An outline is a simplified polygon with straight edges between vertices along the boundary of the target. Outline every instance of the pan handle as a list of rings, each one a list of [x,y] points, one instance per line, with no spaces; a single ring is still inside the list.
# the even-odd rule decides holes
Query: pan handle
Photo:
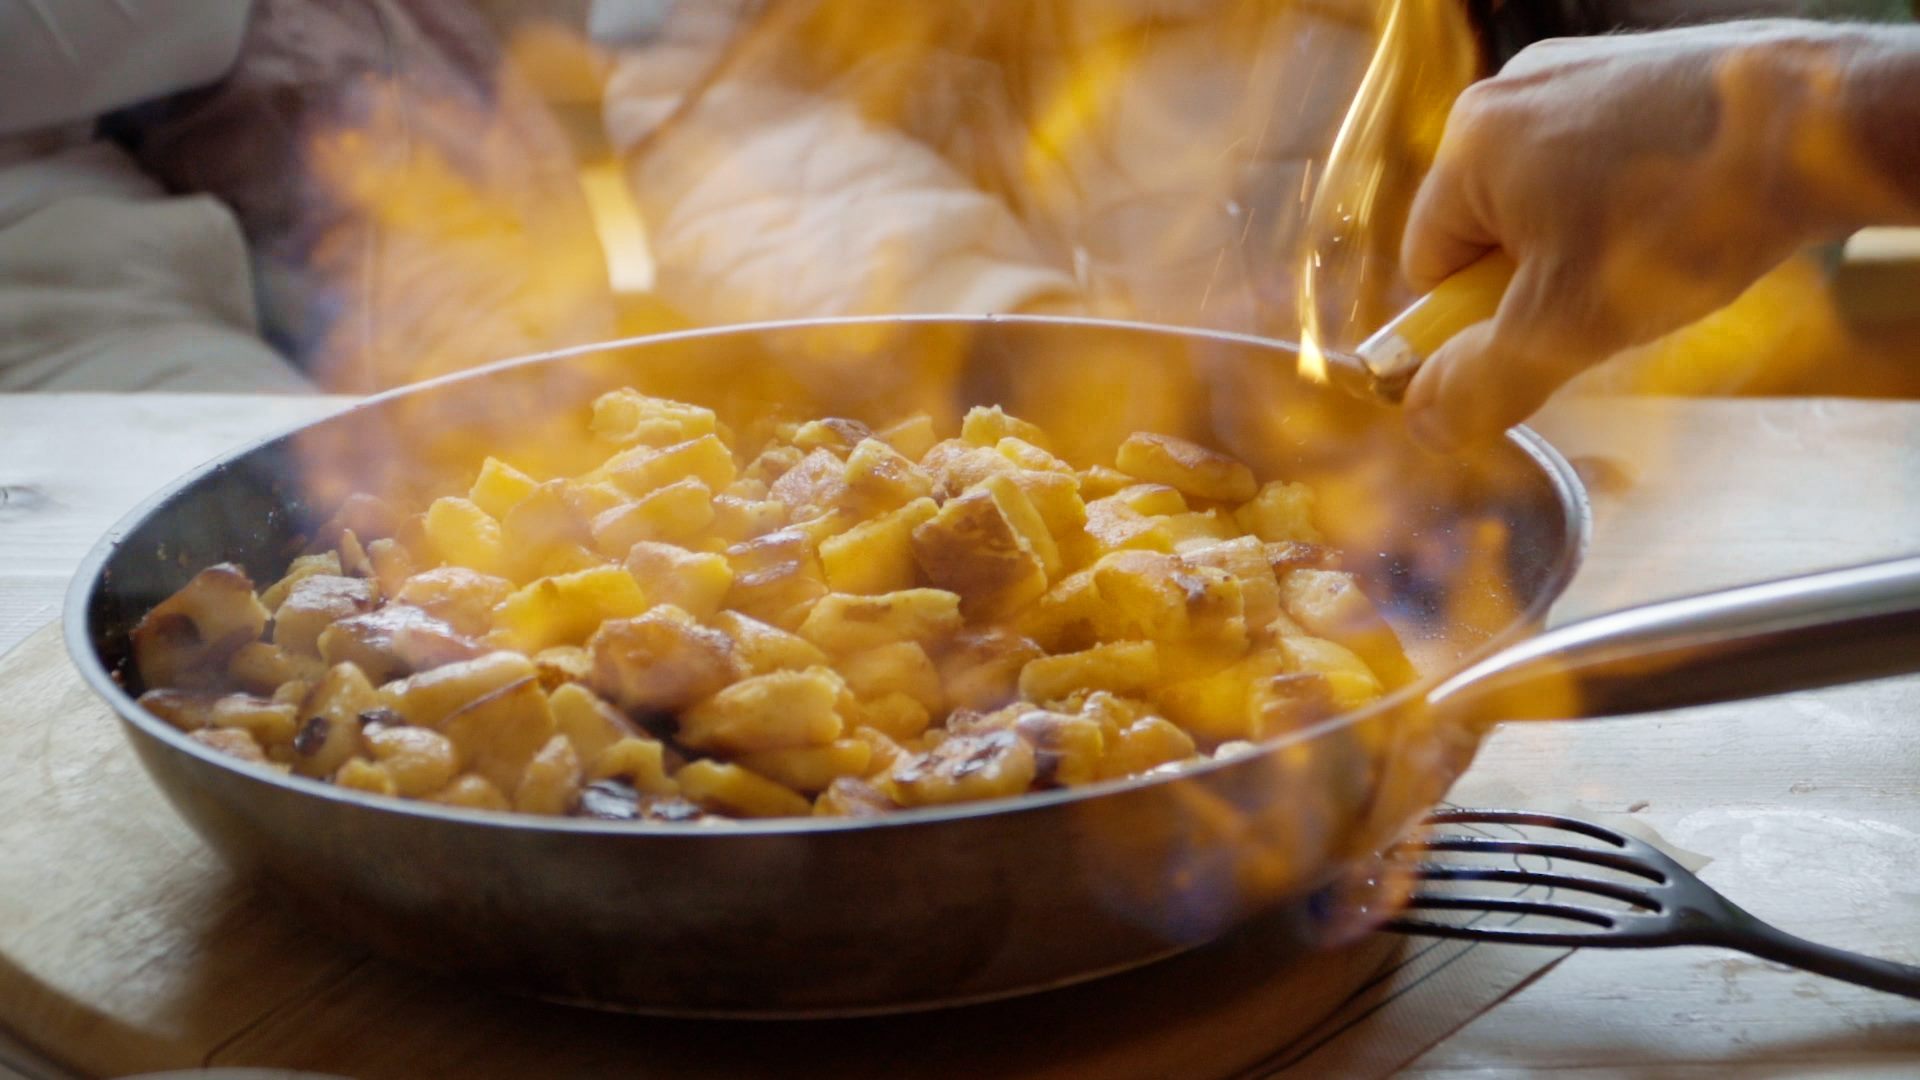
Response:
[[[1437,710],[1469,720],[1600,718],[1732,701],[1920,671],[1920,557],[1910,557],[1773,581],[1628,609],[1559,627],[1485,659],[1438,686],[1428,699]]]

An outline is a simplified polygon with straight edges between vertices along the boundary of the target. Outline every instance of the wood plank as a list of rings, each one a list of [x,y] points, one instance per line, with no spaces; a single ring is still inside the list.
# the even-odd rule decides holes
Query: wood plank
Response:
[[[235,447],[339,410],[354,399],[328,396],[51,394],[47,395],[0,395],[0,655],[56,614],[73,567],[114,521],[172,478]]]

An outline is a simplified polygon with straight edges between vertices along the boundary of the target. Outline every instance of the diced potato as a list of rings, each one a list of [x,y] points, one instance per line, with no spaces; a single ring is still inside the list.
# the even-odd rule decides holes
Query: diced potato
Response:
[[[1040,658],[1029,662],[1021,671],[1019,686],[1022,698],[1039,703],[1057,702],[1076,691],[1104,689],[1117,694],[1130,694],[1147,690],[1158,681],[1160,666],[1156,646],[1151,641],[1126,641],[1099,645],[1079,652]]]
[[[227,663],[227,675],[239,688],[251,693],[271,696],[280,686],[295,680],[317,681],[324,673],[326,665],[310,657],[297,657],[270,643],[253,641],[236,650]]]
[[[836,779],[843,777],[860,777],[866,774],[872,754],[872,744],[857,738],[840,738],[826,745],[760,751],[742,755],[736,760],[740,766],[801,793],[814,794],[823,791]]]
[[[510,802],[497,786],[479,775],[469,773],[458,777],[444,789],[429,797],[429,801],[467,809],[505,811],[511,809]]]
[[[346,576],[338,552],[326,551],[294,557],[283,577],[260,594],[260,601],[269,613],[276,611],[297,583],[309,577],[317,575]]]
[[[817,449],[809,453],[797,464],[770,484],[770,497],[787,505],[792,519],[797,522],[809,520],[850,505],[850,490],[847,483],[845,463],[829,450]]]
[[[629,387],[602,394],[593,404],[590,431],[600,440],[622,446],[665,447],[716,433],[716,416],[711,410],[697,406],[645,395]]]
[[[1011,437],[1044,449],[1048,441],[1045,434],[1038,426],[1007,414],[998,406],[974,406],[963,416],[960,438],[973,446],[994,447],[1004,439]]]
[[[917,641],[899,641],[849,655],[839,661],[837,667],[852,692],[863,699],[893,692],[905,693],[920,703],[930,712],[941,712],[944,703],[939,672],[923,647]]]
[[[802,450],[827,449],[844,458],[862,441],[873,436],[872,430],[862,422],[846,418],[830,417],[805,422],[795,428],[788,441]]]
[[[1043,788],[1076,786],[1090,783],[1099,778],[1099,768],[1105,754],[1105,741],[1100,724],[1093,720],[1045,710],[1031,709],[1022,714],[1014,725],[1015,732],[1035,748],[1035,786]]]
[[[632,712],[677,710],[717,692],[734,677],[733,640],[725,633],[699,625],[675,608],[660,606],[636,618],[609,620],[594,633],[588,646],[593,658],[592,689],[625,710]]]
[[[298,709],[298,727],[291,740],[293,770],[300,775],[318,778],[330,776],[361,750],[362,715],[383,707],[382,699],[359,669],[350,664],[339,664],[332,668],[309,693]]]
[[[1259,537],[1265,542],[1297,541],[1315,544],[1322,536],[1313,521],[1314,492],[1307,484],[1274,481],[1266,484],[1235,512],[1235,519],[1242,529]]]
[[[1067,575],[1038,600],[1016,614],[1012,623],[1020,634],[1032,639],[1049,652],[1077,651],[1101,642],[1137,636],[1133,625],[1120,610],[1101,597],[1096,585],[1094,569],[1089,568]]]
[[[933,719],[925,705],[904,692],[889,691],[867,698],[842,699],[840,707],[846,726],[878,732],[891,739],[905,741],[920,737],[929,727]]]
[[[505,650],[490,653],[469,661],[443,666],[382,687],[377,705],[384,704],[412,725],[438,728],[448,716],[463,706],[507,686],[523,681],[538,681],[534,665],[525,655]]]
[[[1139,774],[1158,766],[1191,758],[1196,754],[1196,748],[1192,737],[1171,722],[1157,716],[1148,716],[1136,721],[1106,743],[1106,751],[1098,766],[1096,779],[1108,779]]]
[[[691,477],[660,486],[632,502],[610,509],[592,520],[590,529],[595,549],[609,558],[623,560],[634,544],[645,541],[678,542],[701,535],[713,521],[715,512],[710,491],[699,479]]]
[[[738,473],[730,449],[715,435],[709,434],[662,448],[639,446],[616,454],[587,477],[590,481],[604,479],[632,495],[641,496],[665,486],[689,479],[697,480],[708,491],[725,489]]]
[[[1190,566],[1215,568],[1231,574],[1239,582],[1245,623],[1249,630],[1267,627],[1281,610],[1279,585],[1261,542],[1255,537],[1239,537],[1234,539],[1197,548],[1181,554],[1181,561]]]
[[[606,512],[632,501],[632,496],[609,481],[590,481],[579,479],[573,479],[565,482],[561,493],[576,520],[590,523]]]
[[[622,567],[604,567],[536,580],[512,594],[495,607],[491,642],[531,652],[560,644],[581,644],[604,622],[638,615],[649,607],[634,577]]]
[[[1027,663],[1043,655],[1041,647],[1032,640],[1005,629],[987,628],[962,632],[954,638],[938,664],[943,692],[953,707],[980,710],[998,708],[1017,697],[1019,674]]]
[[[248,732],[240,729],[220,729],[208,728],[190,732],[189,738],[229,756],[255,764],[265,765],[269,762],[262,749]]]
[[[446,717],[439,730],[451,741],[465,766],[490,781],[503,792],[516,791],[530,761],[555,735],[555,721],[536,679],[531,676],[493,691],[460,707]]]
[[[814,802],[814,814],[818,816],[869,817],[879,816],[899,808],[897,804],[876,786],[860,779],[844,777],[834,781]]]
[[[433,556],[445,564],[461,566],[487,574],[502,574],[508,564],[500,522],[469,500],[456,497],[444,497],[433,501],[422,520],[425,541]]]
[[[373,724],[365,726],[361,738],[368,752],[388,773],[398,795],[410,798],[424,798],[446,787],[452,780],[458,766],[456,751],[451,741],[437,732],[421,727]]]
[[[1309,672],[1295,672],[1273,675],[1257,687],[1253,702],[1256,715],[1251,735],[1256,739],[1265,739],[1303,728],[1332,716],[1343,709],[1335,700],[1333,685],[1327,675]]]
[[[933,479],[915,463],[878,438],[867,438],[854,447],[847,458],[843,474],[848,489],[865,512],[895,508],[929,496],[933,490]]]
[[[656,795],[675,795],[679,793],[679,785],[668,773],[664,746],[659,740],[628,735],[612,743],[591,760],[589,777],[594,780],[613,778],[622,779],[641,792]]]
[[[1097,465],[1081,471],[1078,475],[1082,496],[1089,500],[1112,496],[1131,486],[1136,485],[1139,481],[1123,472],[1109,467]]]
[[[1326,678],[1334,707],[1342,711],[1355,709],[1382,695],[1384,689],[1378,678],[1361,658],[1349,649],[1332,641],[1308,636],[1280,637],[1275,644],[1289,671],[1318,674]]]
[[[1018,437],[1009,436],[999,440],[995,445],[996,452],[1013,462],[1023,470],[1056,473],[1075,480],[1076,489],[1078,485],[1072,466],[1041,447]]]
[[[973,445],[959,438],[936,443],[921,457],[920,466],[935,480],[937,497],[942,499],[960,494],[988,476],[1021,470],[1019,466],[989,446]]]
[[[1134,433],[1123,442],[1116,453],[1116,465],[1121,471],[1145,481],[1170,485],[1189,497],[1237,502],[1253,498],[1259,489],[1254,476],[1247,466],[1233,458],[1188,441],[1155,433]]]
[[[1321,677],[1302,679],[1296,662],[1280,651],[1258,653],[1218,672],[1167,684],[1156,691],[1152,697],[1167,717],[1198,738],[1211,742],[1239,739],[1261,739],[1335,712],[1327,682]]]
[[[846,684],[830,668],[818,667],[799,672],[780,671],[745,679],[725,688],[681,714],[679,738],[686,746],[703,751],[733,753],[825,744],[840,736],[843,725],[836,708]]]
[[[1122,550],[1172,551],[1173,540],[1162,519],[1146,517],[1110,497],[1086,503],[1087,518],[1086,531],[1092,539],[1094,556],[1099,556]]]
[[[496,519],[501,518],[535,489],[537,481],[514,467],[493,457],[487,457],[467,495],[468,500]]]
[[[452,627],[419,608],[395,603],[358,615],[336,621],[320,634],[318,645],[321,658],[328,666],[350,661],[360,668],[376,683],[479,656],[487,650],[473,640],[456,633]]]
[[[1377,610],[1351,573],[1333,570],[1304,568],[1289,570],[1278,582],[1285,611],[1310,635],[1329,639],[1356,652],[1385,685],[1396,686],[1412,681],[1415,674],[1396,633]]]
[[[798,627],[816,601],[829,592],[821,566],[806,535],[793,529],[784,529],[726,549],[726,555],[735,572],[734,582],[726,602],[726,606],[783,629]]]
[[[815,645],[801,637],[737,612],[721,611],[712,620],[713,626],[732,639],[735,671],[738,677],[764,674],[779,670],[801,670],[830,663],[827,655]]]
[[[1100,599],[1133,631],[1130,635],[1168,643],[1190,643],[1209,646],[1235,657],[1245,650],[1248,640],[1239,581],[1226,571],[1204,566],[1190,566],[1178,558],[1164,553],[1125,551],[1105,556],[1092,570]]]
[[[878,436],[908,458],[919,461],[937,440],[933,419],[924,412],[916,413],[877,432]]]
[[[1004,517],[1038,558],[1049,580],[1056,578],[1063,572],[1063,562],[1059,547],[1045,521],[1013,474],[998,474],[982,481],[978,489],[987,493],[999,507]]]
[[[1004,475],[1027,496],[1061,549],[1062,556],[1070,566],[1075,565],[1075,556],[1083,554],[1076,542],[1084,539],[1087,520],[1087,507],[1081,496],[1077,479],[1069,473],[1023,470]]]
[[[588,520],[576,511],[577,498],[571,494],[572,481],[553,480],[537,485],[506,511],[500,520],[503,552],[509,563],[523,579],[530,576],[553,548],[584,545],[590,540]]]
[[[946,501],[935,517],[914,529],[912,539],[916,560],[931,584],[960,596],[961,607],[969,620],[986,621],[1017,611],[1043,594],[1048,586],[1045,564],[993,495],[979,489]]]
[[[750,498],[730,493],[722,493],[713,497],[711,501],[713,516],[707,527],[707,533],[730,544],[753,539],[782,528],[788,521],[788,512],[785,504],[772,500]],[[736,481],[735,489],[743,482]]]
[[[771,485],[803,460],[807,453],[796,447],[777,443],[768,446],[748,465],[741,475]]]
[[[1232,539],[1242,534],[1229,516],[1216,509],[1172,515],[1163,519],[1176,552],[1181,553],[1197,550]]]
[[[513,591],[513,583],[505,578],[484,574],[462,567],[443,567],[416,574],[406,579],[392,596],[395,602],[415,606],[443,620],[461,634],[477,637],[491,629],[493,608]]]
[[[274,615],[273,643],[292,654],[302,656],[319,656],[318,638],[327,627],[339,620],[371,611],[379,601],[372,582],[352,578],[327,575],[312,575],[297,582]]]
[[[381,593],[387,596],[394,596],[415,573],[416,569],[406,548],[391,539],[378,539],[367,546],[368,559],[373,571],[373,577]]]
[[[691,763],[674,774],[683,796],[705,808],[737,816],[752,818],[807,816],[811,811],[811,803],[794,791],[736,765],[704,760]]]
[[[369,557],[358,536],[351,529],[342,529],[339,535],[336,552],[346,575],[373,580],[378,585],[377,578]]]
[[[244,645],[259,638],[267,625],[268,613],[254,595],[252,581],[236,565],[221,564],[199,572],[187,585],[147,613],[131,632],[136,669],[147,688],[212,686],[220,681],[228,659]]]
[[[1169,516],[1189,512],[1189,507],[1183,495],[1176,489],[1165,484],[1136,482],[1112,495],[1111,499],[1141,515],[1154,516]]]
[[[625,562],[626,569],[639,584],[642,592],[652,603],[674,605],[703,620],[711,618],[720,608],[733,584],[734,570],[724,556],[712,553],[696,553],[676,546],[642,540],[631,547]]]
[[[884,788],[902,805],[912,807],[1012,796],[1026,791],[1033,781],[1037,768],[1033,748],[1012,731],[995,731],[976,734],[960,734],[944,739],[938,746],[897,763]]]
[[[353,758],[344,763],[331,778],[336,786],[387,796],[398,795],[398,786],[390,771],[382,765],[360,758]]]
[[[936,515],[939,509],[931,498],[919,498],[889,513],[876,517],[820,543],[819,554],[827,583],[835,593],[876,594],[914,588],[918,571],[913,552],[913,531]]]
[[[943,641],[962,626],[961,599],[953,593],[937,589],[908,589],[872,596],[832,593],[818,600],[797,632],[832,655],[858,652],[907,640],[927,646]]]
[[[596,762],[605,750],[623,738],[640,736],[640,732],[625,716],[585,687],[575,683],[569,683],[550,690],[548,697],[550,710],[554,718],[557,731],[571,742],[580,761],[590,764]]]
[[[570,740],[557,733],[545,743],[526,764],[513,796],[513,809],[523,813],[554,815],[564,815],[572,809],[582,785],[582,767]]]

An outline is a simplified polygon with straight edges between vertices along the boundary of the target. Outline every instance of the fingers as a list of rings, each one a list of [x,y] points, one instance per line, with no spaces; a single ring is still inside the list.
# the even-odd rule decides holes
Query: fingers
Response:
[[[1435,163],[1416,193],[1403,239],[1401,264],[1404,273],[1415,290],[1426,291],[1500,244],[1489,224],[1481,217],[1468,193],[1470,162],[1461,147],[1464,140],[1450,133],[1443,141]]]
[[[1613,352],[1617,345],[1597,321],[1582,320],[1587,325],[1571,326],[1554,298],[1557,289],[1523,266],[1495,318],[1469,327],[1435,352],[1416,374],[1404,400],[1408,425],[1415,438],[1430,449],[1443,452],[1495,438],[1536,411],[1564,383]]]

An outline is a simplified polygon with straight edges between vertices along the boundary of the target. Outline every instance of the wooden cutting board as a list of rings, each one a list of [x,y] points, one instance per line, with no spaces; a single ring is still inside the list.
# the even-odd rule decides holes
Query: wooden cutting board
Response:
[[[206,1065],[296,1068],[363,1078],[589,1076],[1095,1076],[1380,1075],[1405,1063],[1563,955],[1373,937],[1302,970],[1279,971],[1274,942],[1257,926],[1226,942],[1134,973],[1023,1000],[919,1016],[835,1022],[735,1023],[672,1021],[592,1013],[511,998],[386,964],[284,915],[226,869],[153,788],[107,710],[83,685],[50,626],[0,662],[0,1024],[55,1062],[82,1074],[111,1075]]]

